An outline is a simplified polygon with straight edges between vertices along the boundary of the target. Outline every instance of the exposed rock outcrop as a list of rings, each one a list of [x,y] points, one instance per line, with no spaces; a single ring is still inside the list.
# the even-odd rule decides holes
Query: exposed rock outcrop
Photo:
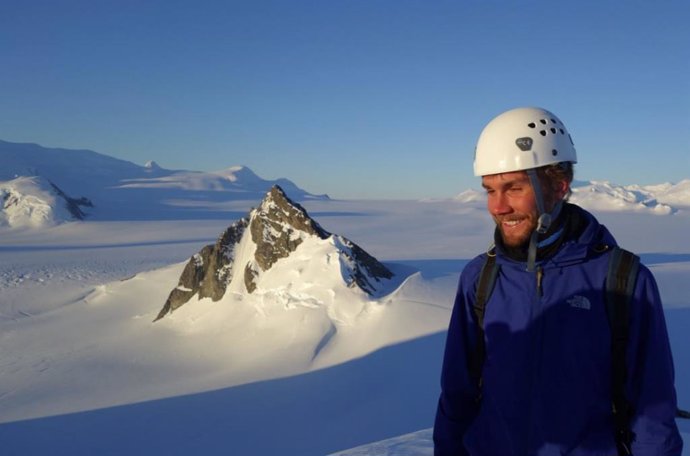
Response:
[[[77,198],[73,198],[69,196],[64,192],[56,185],[52,182],[48,181],[57,194],[65,200],[65,204],[68,211],[75,219],[79,220],[83,220],[87,215],[81,210],[80,206],[88,207],[93,208],[93,203],[89,199],[85,197]]]
[[[233,276],[235,248],[239,243],[248,224],[248,218],[242,218],[228,227],[215,243],[204,247],[201,251],[190,258],[182,273],[176,288],[172,290],[163,307],[154,321],[159,319],[172,312],[198,294],[199,298],[210,298],[214,301],[218,301],[224,294],[226,287],[231,281]]]
[[[349,252],[345,249],[343,253],[349,261],[348,262],[353,266],[349,272],[347,279],[348,286],[352,287],[357,286],[369,294],[373,294],[376,290],[376,286],[369,278],[376,280],[382,278],[389,279],[393,277],[392,272],[376,259],[356,244],[340,236],[340,240],[349,248]]]
[[[210,298],[214,301],[221,300],[232,280],[241,280],[245,293],[253,293],[257,288],[257,281],[261,274],[269,270],[281,259],[289,257],[305,240],[314,238],[324,240],[331,238],[340,259],[343,279],[349,287],[357,287],[369,294],[373,294],[381,280],[394,277],[390,270],[356,244],[343,237],[329,233],[310,217],[304,208],[288,198],[282,189],[276,185],[265,196],[258,208],[252,210],[248,216],[236,222],[225,231],[215,244],[206,246],[189,260],[180,278],[178,285],[171,293],[156,320],[172,312],[196,295],[200,298]],[[241,244],[247,246],[242,249],[247,252],[244,258],[236,257],[236,249]]]
[[[251,216],[250,231],[252,240],[256,246],[254,261],[246,265],[244,279],[247,291],[251,293],[256,287],[254,280],[258,272],[256,268],[257,264],[261,271],[267,271],[278,259],[288,257],[303,241],[303,234],[315,236],[324,239],[331,235],[309,216],[303,207],[289,199],[279,186],[274,186],[267,194],[259,207],[252,212]]]

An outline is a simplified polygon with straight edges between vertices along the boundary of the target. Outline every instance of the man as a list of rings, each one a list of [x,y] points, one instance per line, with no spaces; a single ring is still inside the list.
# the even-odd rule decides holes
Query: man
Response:
[[[480,134],[475,153],[474,169],[487,193],[488,209],[496,224],[495,247],[471,261],[462,272],[448,332],[442,374],[442,388],[434,430],[435,456],[522,456],[535,455],[612,456],[629,453],[638,456],[681,456],[682,444],[675,421],[676,404],[672,358],[659,294],[652,273],[641,264],[634,277],[628,304],[627,335],[622,346],[626,356],[614,357],[611,324],[607,309],[607,277],[612,251],[618,251],[613,235],[588,212],[566,201],[573,177],[573,165],[577,160],[572,140],[564,124],[553,114],[540,108],[520,108],[503,113],[491,121]],[[495,275],[490,291],[478,283],[485,264],[496,264]],[[615,392],[613,361],[624,367],[619,396]],[[478,287],[486,297],[482,315],[479,311]]]

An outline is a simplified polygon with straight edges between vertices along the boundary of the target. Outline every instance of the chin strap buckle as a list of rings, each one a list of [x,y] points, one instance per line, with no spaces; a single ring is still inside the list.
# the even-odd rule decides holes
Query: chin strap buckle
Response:
[[[547,213],[543,213],[539,216],[536,230],[538,234],[543,234],[547,232],[551,224],[552,220],[551,214]]]

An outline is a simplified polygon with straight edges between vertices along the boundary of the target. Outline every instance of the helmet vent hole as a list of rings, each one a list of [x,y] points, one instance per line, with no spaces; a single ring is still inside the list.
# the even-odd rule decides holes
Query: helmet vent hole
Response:
[[[559,129],[561,134],[565,134],[564,130],[562,128],[560,129]]]
[[[528,124],[528,127],[533,128],[537,127],[535,126],[537,125],[533,122],[532,122]]]
[[[545,119],[540,119],[540,123],[544,125],[546,125],[546,123],[547,123]]]
[[[550,130],[552,134],[556,134],[556,129],[554,128],[550,128]]]
[[[552,155],[555,156],[559,155],[558,154],[558,151],[555,149],[552,150]]]
[[[539,132],[542,136],[546,136],[546,134],[547,134],[545,130],[540,130],[540,132]]]
[[[558,122],[554,119],[552,118],[550,119],[553,124],[555,124]]]

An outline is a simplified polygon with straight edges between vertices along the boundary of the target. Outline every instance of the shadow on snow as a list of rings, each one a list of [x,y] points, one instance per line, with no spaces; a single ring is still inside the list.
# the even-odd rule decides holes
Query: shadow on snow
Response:
[[[438,393],[438,380],[445,336],[443,332],[387,347],[350,362],[297,376],[259,382],[208,392],[71,414],[0,424],[0,435],[4,455],[48,454],[61,455],[126,454],[130,455],[175,454],[320,455],[430,427],[433,423]]]

